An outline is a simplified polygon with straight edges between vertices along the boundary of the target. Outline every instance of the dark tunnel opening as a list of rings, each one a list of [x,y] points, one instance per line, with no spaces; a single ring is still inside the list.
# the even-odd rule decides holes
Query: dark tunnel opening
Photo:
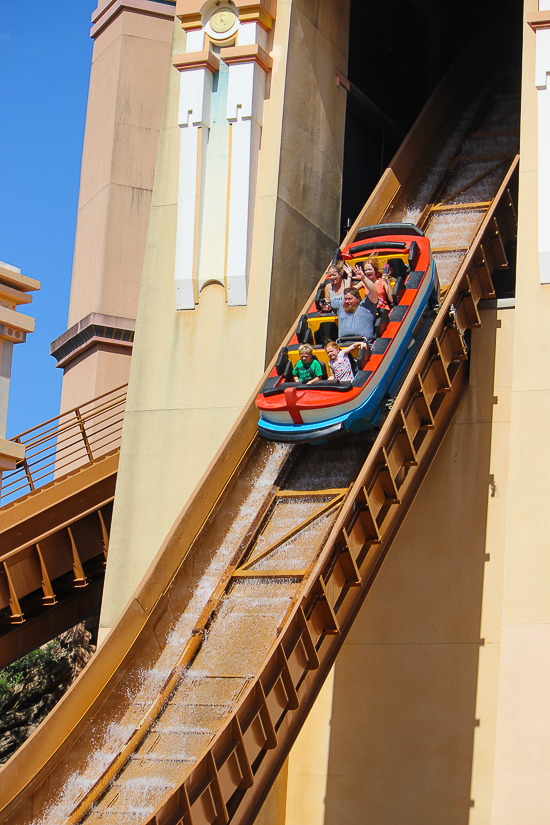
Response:
[[[358,92],[347,95],[341,220],[342,238],[359,213],[400,144],[448,68],[473,38],[502,37],[509,43],[507,53],[510,57],[508,68],[516,65],[518,77],[520,71],[523,3],[519,0],[466,0],[458,6],[450,0],[397,0],[382,4],[365,4],[364,0],[351,0],[348,78]],[[479,60],[480,78],[485,69],[481,45]],[[391,120],[397,129],[392,130],[385,119]],[[382,116],[378,115],[369,103],[381,110]],[[361,99],[361,92],[368,100]]]

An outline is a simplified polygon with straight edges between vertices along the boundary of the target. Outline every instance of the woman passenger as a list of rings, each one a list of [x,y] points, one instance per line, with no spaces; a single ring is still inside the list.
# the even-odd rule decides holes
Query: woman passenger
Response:
[[[363,262],[362,271],[360,265],[354,266],[354,274],[362,280],[363,274],[368,278],[375,283],[378,295],[378,300],[377,309],[380,310],[384,309],[389,311],[392,300],[392,287],[388,275],[383,271],[379,262],[375,259],[368,259]]]
[[[337,312],[338,308],[342,306],[344,297],[344,289],[351,285],[351,279],[345,273],[342,266],[331,266],[327,272],[330,282],[325,289],[325,300],[330,302],[332,309]]]

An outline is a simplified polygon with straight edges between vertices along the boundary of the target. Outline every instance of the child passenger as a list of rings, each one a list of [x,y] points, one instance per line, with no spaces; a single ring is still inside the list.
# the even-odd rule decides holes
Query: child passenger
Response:
[[[358,347],[362,349],[367,347],[367,343],[361,342],[353,343],[345,348],[341,349],[337,343],[330,341],[324,346],[327,353],[329,360],[330,375],[328,380],[345,381],[352,381],[354,376],[351,364],[347,354]]]
[[[302,344],[298,349],[300,355],[300,359],[297,363],[293,370],[294,380],[299,383],[306,384],[310,384],[320,380],[323,376],[322,368],[318,360],[313,358],[313,348],[308,344]]]

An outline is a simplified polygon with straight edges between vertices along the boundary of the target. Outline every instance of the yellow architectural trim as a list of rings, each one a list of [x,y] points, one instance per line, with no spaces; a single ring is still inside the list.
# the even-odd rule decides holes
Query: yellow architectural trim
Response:
[[[267,31],[271,30],[276,14],[276,0],[262,0],[256,3],[251,3],[246,0],[237,1],[233,4],[237,9],[240,22],[246,22],[255,21]],[[204,4],[203,0],[176,0],[176,16],[180,21],[183,29],[188,31],[202,28],[202,20],[201,9]]]
[[[255,62],[267,72],[272,68],[273,63],[272,59],[262,47],[258,44],[251,45],[236,46],[221,49],[220,54],[221,58],[226,64],[248,62]]]
[[[277,4],[276,0],[259,0],[259,2],[251,3],[250,0],[235,0],[235,6],[237,7],[240,19],[243,20],[243,14],[251,13],[257,9],[261,9],[262,13],[266,13],[271,19],[272,21],[276,18]]]
[[[181,24],[182,28],[186,31],[197,30],[202,28],[202,20],[201,15],[189,15],[181,19]]]
[[[203,50],[203,51],[172,55],[172,65],[181,72],[188,69],[205,68],[214,73],[218,71],[220,62],[216,54],[209,50]]]
[[[205,48],[210,48],[213,46],[227,47],[234,46],[238,44],[238,29],[232,36],[229,40],[218,40],[209,35],[206,31],[204,32],[205,44]]]
[[[241,22],[245,22],[256,21],[265,31],[269,31],[273,27],[274,18],[260,5],[246,6],[242,11],[239,11],[239,18]]]
[[[195,29],[200,29],[202,26],[202,16],[200,10],[204,0],[177,0],[176,5],[176,16],[180,21],[183,29],[187,31]]]

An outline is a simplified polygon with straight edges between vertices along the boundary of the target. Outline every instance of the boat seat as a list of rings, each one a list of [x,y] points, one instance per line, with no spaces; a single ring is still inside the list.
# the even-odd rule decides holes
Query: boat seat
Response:
[[[287,365],[283,374],[283,381],[288,382],[292,382],[294,381],[293,374],[293,366],[291,361],[289,360]]]
[[[328,380],[328,370],[326,364],[321,360],[317,358],[314,353],[314,360],[316,360],[320,363],[323,375],[322,376],[322,380]]]
[[[392,303],[394,307],[398,305],[406,290],[405,281],[404,277],[398,277],[395,283],[392,294]]]
[[[313,360],[318,361],[321,367],[322,372],[322,376],[321,380],[328,380],[328,372],[326,364],[313,353]],[[292,366],[291,362],[289,377],[285,377],[285,380],[289,381],[293,381]]]
[[[276,371],[279,376],[284,374],[289,361],[288,349],[286,346],[281,348],[279,352],[275,366]]]
[[[389,312],[386,308],[378,311],[377,316],[375,323],[374,330],[376,338],[380,338],[383,334],[388,326],[389,320]]]
[[[410,271],[415,270],[420,256],[420,247],[416,241],[412,241],[410,247],[408,259],[408,266]]]
[[[316,293],[315,300],[315,304],[317,311],[321,311],[320,302],[324,297],[327,284],[330,284],[330,280],[325,280],[318,289]]]
[[[285,346],[288,363],[285,366],[283,372],[278,373],[279,375],[283,375],[285,381],[293,382],[293,368],[300,358],[299,349],[293,345],[290,352]],[[326,364],[322,358],[318,358],[314,350],[313,354],[313,358],[320,363],[322,371],[322,379],[327,380],[328,376],[328,372]],[[325,355],[324,350],[322,355]]]
[[[398,280],[400,278],[406,279],[406,278],[409,273],[409,268],[405,262],[400,258],[389,258],[387,261],[390,276]]]
[[[329,341],[335,341],[338,335],[338,324],[334,321],[325,321],[320,323],[314,334],[315,345],[320,346],[324,346]]]
[[[303,314],[300,318],[296,332],[297,338],[300,344],[307,344],[314,345],[314,340],[312,331],[309,327],[307,315]]]
[[[367,344],[367,349],[362,349],[357,355],[356,357],[350,354],[348,356],[352,365],[354,375],[356,375],[365,369],[366,365],[370,359],[371,349]]]

